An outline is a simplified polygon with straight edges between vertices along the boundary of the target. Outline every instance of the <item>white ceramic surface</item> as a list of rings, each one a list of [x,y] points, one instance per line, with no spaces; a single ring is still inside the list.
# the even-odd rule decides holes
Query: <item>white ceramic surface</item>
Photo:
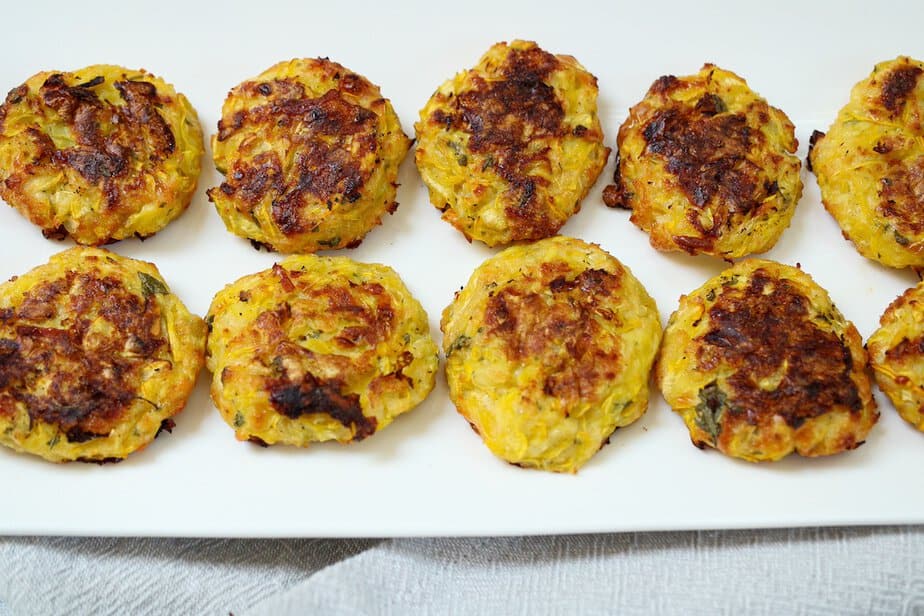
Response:
[[[791,458],[773,465],[752,465],[693,448],[680,418],[671,413],[654,389],[648,414],[622,431],[575,477],[522,470],[495,459],[450,404],[442,376],[427,402],[372,438],[350,447],[326,444],[304,450],[258,447],[236,441],[209,401],[205,373],[172,435],[164,435],[146,450],[117,465],[54,464],[0,450],[0,534],[298,536],[472,535],[924,522],[924,437],[905,424],[879,393],[882,417],[864,446],[845,455],[813,460]],[[855,82],[866,76],[875,62],[902,54],[924,57],[924,3],[808,2],[678,2],[666,3],[573,2],[343,3],[228,2],[202,6],[192,2],[126,3],[17,3],[4,7],[4,33],[0,41],[0,90],[12,89],[36,71],[108,63],[147,68],[171,82],[190,98],[210,136],[228,88],[285,58],[327,56],[372,79],[392,101],[409,135],[419,110],[440,82],[474,63],[494,41],[528,37],[552,52],[573,55],[599,78],[601,115],[607,143],[613,148],[619,123],[658,75],[695,73],[706,60],[735,71],[795,122],[803,160],[812,129],[826,129]],[[435,337],[441,310],[491,249],[466,242],[429,204],[410,155],[401,170],[398,211],[347,256],[392,265],[426,307]],[[170,284],[193,311],[203,315],[213,294],[227,282],[271,265],[279,256],[260,252],[226,232],[203,191],[220,181],[207,154],[198,192],[188,212],[151,240],[116,243],[115,252],[155,262]],[[840,309],[868,337],[889,301],[917,280],[910,272],[891,271],[859,257],[821,206],[815,179],[803,169],[804,195],[790,229],[767,257],[801,266],[829,291]],[[624,213],[603,207],[600,193],[613,174],[612,156],[601,179],[563,232],[601,244],[629,266],[656,299],[664,322],[679,298],[724,267],[715,259],[656,253]],[[10,207],[0,206],[0,279],[28,270],[70,244],[48,241]]]

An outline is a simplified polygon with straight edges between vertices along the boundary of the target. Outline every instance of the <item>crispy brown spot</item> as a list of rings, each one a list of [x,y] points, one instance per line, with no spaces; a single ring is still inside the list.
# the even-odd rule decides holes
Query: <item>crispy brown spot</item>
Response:
[[[658,78],[649,89],[648,94],[651,95],[668,95],[681,86],[682,82],[674,75],[665,75]]]
[[[0,410],[22,403],[31,419],[56,425],[72,443],[107,435],[119,423],[127,408],[136,400],[143,365],[161,355],[168,344],[161,326],[161,315],[157,302],[131,293],[117,279],[70,272],[65,278],[43,283],[26,294],[15,313],[3,321],[4,330],[15,337],[0,340]],[[63,325],[57,323],[57,314],[66,306],[69,316]],[[99,323],[106,323],[112,331],[100,332]]]
[[[292,235],[309,230],[319,222],[308,217],[308,205],[313,202],[351,204],[361,198],[363,189],[371,174],[371,168],[363,168],[363,159],[377,151],[378,143],[376,135],[378,116],[373,112],[346,100],[339,90],[331,90],[318,98],[308,98],[301,84],[279,80],[271,82],[245,82],[241,87],[244,95],[258,92],[270,101],[220,121],[218,139],[223,142],[242,129],[273,136],[274,140],[287,140],[288,157],[295,163],[284,168],[275,152],[262,153],[250,159],[245,156],[236,163],[225,183],[218,188],[226,195],[240,198],[252,210],[256,204],[268,198],[272,199],[271,216],[283,234]],[[349,90],[347,79],[340,81],[341,90]]]
[[[603,192],[603,198],[604,202],[608,207],[626,209],[631,209],[631,199],[622,180],[621,169],[621,159],[618,150],[617,150],[615,167],[613,177],[614,184],[606,187]]]
[[[155,434],[156,439],[162,432],[166,432],[172,434],[173,429],[176,427],[176,423],[171,417],[166,419],[162,420],[161,424]]]
[[[922,69],[916,66],[907,65],[896,68],[887,75],[882,85],[880,99],[884,107],[894,116],[900,113],[908,96],[915,88]]]
[[[893,147],[892,143],[886,140],[881,140],[873,147],[873,151],[879,154],[886,154],[892,151]]]
[[[704,251],[711,250],[714,244],[714,238],[710,237],[705,238],[685,235],[673,236],[673,240],[681,249],[690,254],[694,255]]]
[[[825,137],[825,133],[814,129],[810,137],[808,152],[806,159],[807,169],[810,172],[814,172],[812,164],[812,154],[817,144]]]
[[[251,207],[258,203],[269,190],[284,191],[285,186],[282,168],[279,158],[275,152],[263,152],[254,157],[250,164],[236,163],[232,169],[229,178],[230,182],[225,182],[220,185],[220,190],[225,194],[231,196],[236,194],[240,200]]]
[[[694,108],[698,112],[703,115],[711,117],[727,111],[727,106],[719,96],[711,93],[707,93],[698,100]],[[762,121],[768,122],[769,118]]]
[[[110,464],[116,464],[122,462],[124,458],[113,457],[97,458],[89,458],[81,457],[76,459],[77,462],[92,464],[102,466]]]
[[[476,154],[490,155],[493,161],[491,169],[510,184],[513,203],[505,209],[507,216],[516,221],[513,240],[534,239],[554,234],[561,225],[550,220],[547,205],[540,198],[536,188],[547,183],[545,179],[530,174],[529,168],[539,162],[548,160],[547,150],[530,146],[541,140],[561,136],[566,132],[563,126],[564,110],[553,88],[543,80],[560,65],[556,57],[538,48],[524,50],[510,49],[499,71],[502,78],[487,80],[475,75],[472,88],[461,93],[451,101],[452,113],[437,111],[430,118],[430,122],[469,133],[468,149]],[[590,139],[595,138],[584,130],[580,136]]]
[[[879,194],[880,199],[879,210],[884,216],[889,217],[900,230],[906,233],[915,235],[924,232],[924,155],[914,160],[908,161],[900,159],[888,160],[887,176],[881,179]]]
[[[71,167],[89,182],[100,185],[110,208],[117,208],[122,200],[123,191],[131,185],[133,162],[140,162],[142,166],[155,164],[171,155],[175,149],[175,139],[172,131],[156,108],[163,102],[154,85],[144,81],[119,81],[114,84],[125,104],[121,105],[103,102],[92,89],[104,82],[101,76],[76,86],[69,86],[62,74],[56,74],[49,77],[39,89],[37,95],[42,104],[54,110],[73,135],[76,146],[63,149],[40,149],[39,157],[33,164],[46,160],[59,167],[64,166]],[[25,100],[27,90],[8,100],[6,104],[19,104]]]
[[[895,361],[902,361],[911,358],[920,357],[924,356],[924,336],[920,336],[912,339],[904,338],[897,345],[886,351],[885,355],[888,360]]]
[[[747,154],[762,137],[759,131],[752,130],[744,113],[720,113],[725,104],[716,101],[714,95],[706,95],[691,109],[674,105],[658,111],[642,132],[648,144],[647,150],[663,158],[668,171],[674,175],[693,208],[688,213],[688,219],[704,236],[714,241],[736,214],[746,215],[758,207],[768,195],[761,168],[747,159]],[[710,228],[703,227],[698,210],[710,204],[713,210],[713,224]]]
[[[305,316],[286,304],[274,310],[260,314],[254,324],[264,342],[260,360],[271,369],[265,384],[273,407],[284,415],[294,419],[307,414],[324,413],[355,431],[354,440],[360,440],[375,432],[375,418],[363,416],[358,394],[345,393],[346,383],[354,374],[374,372],[375,366],[368,365],[360,358],[348,361],[336,354],[317,355],[295,343],[289,333],[295,319]],[[311,289],[312,296],[326,301],[325,315],[331,313],[330,319],[336,319],[339,330],[328,334],[341,348],[352,349],[358,347],[373,348],[392,334],[396,319],[389,295],[379,283],[352,284],[350,289],[332,285]],[[321,378],[310,370],[319,363],[340,374]],[[396,375],[400,380],[403,358],[399,358]]]
[[[60,225],[52,229],[43,229],[42,232],[43,236],[47,239],[60,241],[66,239],[69,235],[69,233],[64,225]]]
[[[275,263],[272,268],[273,273],[276,275],[280,282],[280,285],[283,290],[288,293],[292,292],[295,288],[287,270],[277,263]]]
[[[351,320],[354,325],[344,325],[335,339],[341,346],[350,348],[363,343],[372,347],[389,336],[395,324],[395,315],[388,296],[379,283],[364,283],[353,288],[352,293],[341,287],[328,287],[316,290],[316,294],[327,299],[330,313],[338,313],[338,320]],[[356,301],[357,289],[371,301],[362,303]]]
[[[9,105],[18,104],[27,95],[29,91],[28,86],[21,84],[21,85],[11,90],[8,94],[5,100]]]
[[[155,152],[164,157],[174,152],[176,146],[174,135],[164,119],[157,111],[155,106],[159,101],[156,88],[152,83],[143,81],[118,81],[113,84],[127,104],[127,115],[136,124],[145,126],[152,146]]]
[[[612,380],[620,371],[618,350],[605,350],[599,342],[604,332],[598,320],[616,322],[618,317],[602,305],[603,301],[616,293],[620,285],[620,276],[603,270],[588,270],[570,278],[550,267],[541,273],[543,286],[548,288],[548,292],[525,292],[511,285],[494,294],[487,302],[485,321],[488,334],[501,338],[505,344],[505,352],[509,360],[516,362],[532,357],[541,357],[547,374],[542,388],[546,395],[569,400],[585,399],[593,396],[602,382]]]
[[[821,329],[810,321],[808,301],[791,282],[774,278],[759,268],[745,288],[725,287],[709,311],[711,329],[699,339],[698,364],[701,370],[714,370],[724,364],[735,370],[727,379],[729,409],[722,422],[743,422],[758,425],[771,421],[774,416],[782,417],[788,425],[798,428],[805,420],[822,415],[836,406],[842,406],[856,413],[863,408],[856,384],[852,380],[853,359],[849,347],[835,334]],[[762,390],[759,385],[760,380],[778,378],[782,370],[782,377],[774,390]]]
[[[344,383],[338,379],[323,380],[307,372],[300,383],[282,383],[270,387],[270,401],[276,410],[287,417],[294,419],[307,415],[323,413],[347,427],[352,427],[354,431],[353,440],[359,441],[375,433],[377,422],[376,417],[367,417],[363,414],[358,394],[342,394]]]
[[[360,76],[352,73],[347,73],[341,77],[340,83],[340,87],[342,90],[356,94],[360,94],[365,93],[368,89],[368,82]]]

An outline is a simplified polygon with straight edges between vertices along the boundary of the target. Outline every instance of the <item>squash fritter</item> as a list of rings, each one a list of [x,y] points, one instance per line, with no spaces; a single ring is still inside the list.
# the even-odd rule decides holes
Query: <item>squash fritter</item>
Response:
[[[827,133],[813,132],[809,161],[818,181],[824,206],[840,225],[843,234],[863,256],[891,267],[924,268],[924,77],[924,63],[906,57],[876,64],[871,75],[854,86],[849,102],[841,110]]]
[[[223,107],[217,133],[212,138],[213,160],[226,181],[207,192],[229,231],[273,250],[286,253],[309,253],[321,250],[356,247],[386,212],[393,213],[398,205],[395,199],[399,166],[411,146],[390,103],[370,81],[325,58],[284,61],[232,89]]]
[[[213,401],[238,438],[264,445],[287,444],[304,447],[315,441],[335,440],[344,443],[361,440],[388,426],[394,418],[420,404],[434,387],[438,358],[425,311],[392,269],[382,265],[357,263],[345,257],[293,256],[268,269],[242,278],[221,290],[214,298],[207,317],[210,328],[207,363],[213,374],[211,393]]]
[[[615,183],[604,190],[605,205],[632,210],[630,221],[649,234],[651,245],[659,250],[713,255],[727,260],[771,249],[789,224],[802,192],[799,160],[794,154],[797,144],[792,123],[782,111],[771,106],[750,89],[743,78],[707,63],[697,75],[682,77],[664,76],[655,81],[642,101],[630,109],[629,117],[619,129]]]
[[[870,336],[867,342],[867,348],[876,381],[892,402],[900,416],[919,430],[924,432],[924,361],[924,281],[907,291],[892,302],[880,319],[880,328]]]
[[[547,53],[532,42],[517,41],[493,45],[474,68],[460,73],[437,90],[420,113],[420,120],[415,126],[417,137],[416,163],[434,206],[442,212],[442,217],[466,236],[493,246],[554,236],[579,206],[604,167],[608,154],[597,114],[597,80],[572,57]]]
[[[96,65],[72,72],[41,72],[11,91],[0,108],[0,195],[51,238],[62,239],[69,236],[77,243],[98,246],[133,236],[150,237],[184,212],[190,203],[197,184],[203,150],[202,132],[195,112],[188,100],[161,79],[144,71],[108,65]]]
[[[648,409],[649,373],[662,335],[656,304],[625,266],[597,246],[567,237],[553,237],[528,245],[511,247],[482,263],[443,313],[441,324],[450,396],[460,414],[465,417],[495,455],[516,465],[560,472],[575,472],[606,444],[615,429],[632,423]]]
[[[79,460],[91,462],[117,461],[146,446],[163,429],[172,429],[172,417],[182,410],[204,362],[206,328],[203,320],[189,313],[177,297],[171,293],[153,264],[126,258],[101,249],[78,247],[54,255],[48,263],[0,285],[0,444],[56,462]]]
[[[798,268],[764,260],[750,259],[734,265],[693,292],[680,298],[679,309],[670,316],[654,373],[667,403],[682,417],[697,448],[713,447],[728,455],[750,461],[775,461],[794,451],[803,456],[833,455],[860,446],[879,416],[872,394],[866,353],[857,330],[835,307],[825,291]]]

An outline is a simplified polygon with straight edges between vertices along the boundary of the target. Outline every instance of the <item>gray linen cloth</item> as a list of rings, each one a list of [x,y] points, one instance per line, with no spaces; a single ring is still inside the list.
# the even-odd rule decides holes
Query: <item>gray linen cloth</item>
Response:
[[[9,538],[0,540],[0,614],[223,614],[245,615],[344,614],[654,614],[924,614],[924,527],[884,527],[880,528],[715,531],[506,538],[354,540],[115,539],[111,538]]]

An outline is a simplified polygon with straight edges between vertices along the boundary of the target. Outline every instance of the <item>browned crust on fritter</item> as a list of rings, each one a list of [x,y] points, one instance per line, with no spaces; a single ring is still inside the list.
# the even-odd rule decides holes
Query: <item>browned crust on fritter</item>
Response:
[[[311,414],[323,413],[347,427],[352,427],[355,431],[354,441],[362,440],[375,432],[377,421],[375,417],[365,417],[362,411],[358,394],[341,394],[344,383],[339,379],[320,380],[310,373],[306,373],[301,382],[293,383],[286,381],[271,386],[270,402],[278,412],[292,419]]]
[[[687,213],[688,220],[704,237],[675,237],[680,247],[692,253],[710,250],[733,216],[738,213],[746,215],[778,190],[777,183],[761,181],[762,169],[747,159],[748,152],[761,147],[765,139],[761,132],[750,127],[744,113],[726,113],[726,104],[716,94],[705,94],[693,106],[674,103],[657,111],[642,131],[648,151],[664,159],[666,170],[677,178],[678,184],[692,206]],[[611,207],[625,207],[620,177],[616,172],[617,189],[604,194],[604,201]],[[703,228],[698,212],[716,197],[712,228]],[[655,81],[648,94],[665,93],[678,86],[679,79]]]
[[[0,339],[0,413],[11,415],[16,403],[24,405],[32,420],[57,425],[70,442],[81,442],[108,435],[137,397],[144,365],[151,359],[169,354],[169,343],[163,330],[160,309],[151,297],[142,298],[126,289],[121,281],[111,277],[100,278],[88,273],[69,272],[64,278],[46,282],[26,294],[18,307],[0,311],[0,323],[16,332],[15,339]],[[69,316],[63,327],[53,324],[60,308],[66,306]],[[37,393],[34,383],[50,375],[50,386],[42,393]],[[95,326],[100,319],[112,330],[102,334]]]
[[[912,339],[904,338],[897,345],[885,351],[885,357],[890,361],[901,361],[910,357],[917,357],[924,356],[924,336],[919,336]]]
[[[919,66],[905,65],[892,70],[882,82],[880,100],[882,104],[890,113],[894,117],[901,113],[909,94],[915,89],[918,80],[923,71]]]
[[[887,171],[880,181],[878,211],[885,217],[891,219],[896,228],[895,239],[901,244],[910,242],[901,234],[916,235],[924,232],[924,158],[909,160],[904,156],[904,139],[884,137],[871,149],[882,156],[887,165]],[[892,119],[900,116],[910,95],[915,89],[923,72],[920,67],[906,64],[893,69],[879,81],[879,101]]]
[[[825,133],[814,129],[809,140],[808,152],[806,158],[806,167],[809,172],[814,172],[812,164],[812,154],[817,144],[825,137]]]
[[[614,183],[605,187],[602,195],[605,205],[612,208],[631,209],[631,202],[626,193],[625,186],[622,180],[621,160],[618,148],[615,157],[615,164],[613,178]]]
[[[924,156],[913,161],[894,160],[889,163],[887,175],[881,179],[879,192],[880,202],[878,208],[879,212],[893,221],[898,230],[913,236],[924,232]],[[896,232],[896,241],[902,244],[903,236]],[[904,245],[910,242],[904,239]]]
[[[69,86],[61,73],[56,73],[48,77],[39,89],[36,96],[27,98],[28,88],[24,85],[10,92],[0,115],[0,123],[6,118],[8,105],[29,104],[36,114],[56,113],[70,128],[77,143],[72,147],[58,150],[49,136],[37,128],[27,129],[28,133],[37,146],[37,158],[20,169],[13,169],[5,184],[6,190],[17,191],[23,183],[42,169],[58,170],[67,167],[74,169],[89,183],[100,186],[110,210],[127,209],[124,194],[144,189],[144,176],[132,171],[133,161],[141,161],[145,165],[155,164],[167,158],[174,152],[176,145],[173,131],[157,110],[159,106],[170,103],[172,99],[158,93],[154,85],[145,81],[117,81],[114,85],[126,104],[117,106],[100,100],[93,89],[104,82],[101,76],[76,86]],[[58,229],[45,229],[47,236],[58,234]]]
[[[528,153],[530,140],[562,136],[565,130],[563,125],[564,109],[553,88],[542,80],[562,64],[555,56],[537,47],[524,50],[510,48],[503,64],[499,67],[496,79],[486,80],[478,76],[473,77],[474,87],[461,93],[451,102],[453,113],[436,110],[428,120],[433,124],[467,132],[470,136],[468,147],[472,152],[489,156],[493,170],[510,185],[510,189],[516,196],[514,203],[506,208],[506,213],[512,222],[512,241],[535,239],[554,235],[564,222],[551,221],[544,205],[538,201],[537,183],[547,183],[546,179],[530,174],[529,169],[540,162],[548,160],[548,152]],[[583,137],[585,130],[572,131],[576,137]]]
[[[850,349],[840,337],[815,325],[810,319],[808,301],[791,282],[770,276],[762,269],[757,269],[746,288],[724,288],[708,312],[711,328],[701,339],[697,359],[700,370],[715,370],[723,361],[736,371],[727,378],[728,412],[724,413],[723,423],[768,424],[778,415],[791,427],[798,428],[805,421],[824,414],[839,404],[856,413],[862,411],[863,405],[858,389],[851,376],[854,366]],[[761,379],[780,377],[779,386],[766,392],[759,385]],[[731,434],[734,430],[723,430],[722,434]]]
[[[618,315],[599,305],[602,299],[617,294],[621,276],[601,269],[589,269],[569,278],[569,268],[566,263],[543,263],[540,271],[541,287],[551,292],[551,301],[544,292],[524,291],[519,285],[511,284],[490,297],[486,306],[485,323],[488,335],[503,339],[505,353],[512,362],[529,357],[542,357],[549,374],[543,385],[544,394],[566,400],[587,399],[605,382],[616,378],[621,371],[618,349],[605,350],[599,346],[602,329],[598,319],[618,324]]]
[[[322,412],[354,431],[353,440],[358,441],[376,433],[377,419],[363,415],[359,394],[344,391],[346,378],[351,371],[362,371],[367,368],[362,360],[350,360],[345,356],[333,355],[321,357],[289,340],[288,334],[293,316],[290,305],[286,302],[274,310],[263,312],[253,324],[266,342],[258,352],[268,371],[264,386],[274,410],[291,419]],[[342,328],[334,340],[345,354],[362,344],[372,348],[389,338],[395,326],[395,314],[389,295],[379,283],[366,282],[359,284],[351,283],[351,290],[336,286],[312,289],[313,296],[326,298],[329,311],[343,321],[351,324]],[[408,380],[400,371],[413,360],[412,356],[399,363],[394,373],[376,377],[369,388],[383,388],[389,380]],[[288,271],[278,266],[273,270],[280,278],[283,289],[291,293],[295,288],[290,277],[298,277],[300,270]],[[326,366],[325,372],[336,372],[339,376],[323,376],[311,372],[308,367],[319,364]]]
[[[329,210],[336,204],[357,202],[375,167],[361,165],[362,158],[379,151],[377,135],[378,117],[373,111],[349,102],[342,93],[361,94],[372,89],[370,82],[324,59],[326,69],[335,70],[339,86],[318,97],[308,97],[304,86],[296,81],[282,80],[244,82],[239,88],[242,96],[265,98],[266,102],[219,121],[217,140],[224,141],[241,129],[258,132],[264,126],[267,133],[286,139],[295,163],[287,173],[276,152],[265,152],[248,159],[239,160],[227,173],[226,182],[208,191],[210,196],[217,190],[238,200],[243,208],[250,211],[268,195],[272,195],[272,218],[282,233],[290,237],[309,231],[321,223],[308,217],[312,201],[326,202]],[[293,130],[279,133],[278,128],[291,126]]]

